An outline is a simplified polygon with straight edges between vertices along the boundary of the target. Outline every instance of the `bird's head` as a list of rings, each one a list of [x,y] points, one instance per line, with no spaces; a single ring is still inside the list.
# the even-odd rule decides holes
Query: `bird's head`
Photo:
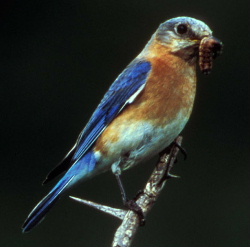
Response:
[[[212,36],[212,32],[210,28],[203,22],[199,20],[193,18],[187,17],[179,17],[168,20],[161,24],[155,34],[156,41],[161,43],[161,45],[165,46],[174,54],[181,57],[186,60],[192,63],[196,62],[197,58],[200,57],[200,67],[203,73],[207,74],[211,71],[212,65],[212,59],[216,58],[220,54],[222,50],[222,43],[217,39]]]

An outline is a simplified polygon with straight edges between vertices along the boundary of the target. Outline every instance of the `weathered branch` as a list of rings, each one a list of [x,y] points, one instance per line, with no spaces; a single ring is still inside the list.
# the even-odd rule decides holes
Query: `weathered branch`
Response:
[[[167,179],[175,176],[171,175],[170,172],[176,159],[180,147],[182,142],[182,138],[180,135],[175,141],[177,145],[172,145],[162,152],[161,152],[159,160],[144,189],[137,197],[135,200],[136,204],[142,209],[144,216],[146,216],[153,206],[161,192],[164,186]],[[131,244],[137,230],[140,225],[140,221],[138,217],[137,213],[131,210],[126,210],[118,209],[106,206],[92,202],[80,199],[74,197],[70,197],[73,199],[90,206],[102,211],[110,214],[122,220],[122,224],[118,228],[115,233],[112,245],[112,247],[129,247]]]

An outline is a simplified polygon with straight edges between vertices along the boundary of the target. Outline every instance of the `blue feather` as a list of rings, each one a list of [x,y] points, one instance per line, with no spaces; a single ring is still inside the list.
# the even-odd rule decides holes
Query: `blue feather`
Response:
[[[151,66],[150,62],[144,61],[133,61],[119,76],[111,86],[98,106],[87,125],[78,138],[76,150],[72,160],[76,160],[82,157],[94,143],[101,134],[109,124],[118,114],[124,107],[127,103],[128,99],[136,93],[146,82],[148,75],[151,70]]]
[[[55,186],[47,196],[42,199],[32,211],[24,223],[23,228],[23,232],[27,232],[39,223],[60,197],[64,191],[76,183],[79,179],[86,178],[92,175],[95,171],[97,161],[91,149],[97,139],[111,122],[127,104],[131,103],[132,99],[138,95],[145,85],[148,76],[151,70],[151,65],[148,61],[135,60],[124,70],[111,86],[98,106],[84,130],[80,134],[76,144],[61,163],[48,175],[44,183],[46,183],[62,172],[69,169],[59,182]]]
[[[29,231],[35,226],[41,222],[44,217],[57,201],[59,197],[63,190],[64,190],[74,177],[73,175],[71,178],[63,179],[58,182],[58,183],[50,193],[42,199],[32,211],[27,218],[22,227],[23,228],[23,232],[27,232]]]
[[[97,160],[96,160],[93,152],[88,152],[85,156],[74,165],[68,171],[60,180],[49,193],[49,194],[42,199],[36,206],[29,215],[24,223],[22,227],[24,232],[28,232],[30,230],[35,226],[40,223],[45,216],[58,200],[61,196],[63,192],[74,184],[80,179],[89,176],[95,168]]]

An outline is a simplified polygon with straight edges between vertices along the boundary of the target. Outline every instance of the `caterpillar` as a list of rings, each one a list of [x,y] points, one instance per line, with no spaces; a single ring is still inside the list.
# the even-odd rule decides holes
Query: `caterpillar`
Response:
[[[199,48],[199,65],[202,73],[206,75],[210,74],[211,70],[212,70],[213,60],[214,59],[219,56],[222,52],[222,46],[223,48],[222,42],[217,39],[213,37],[205,37],[201,40]]]

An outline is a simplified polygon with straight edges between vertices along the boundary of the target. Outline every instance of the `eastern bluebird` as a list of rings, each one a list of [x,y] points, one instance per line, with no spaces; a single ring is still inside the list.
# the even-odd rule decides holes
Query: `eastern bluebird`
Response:
[[[201,21],[188,17],[176,17],[161,24],[142,51],[125,69],[112,84],[78,138],[76,143],[60,164],[49,173],[44,182],[48,182],[60,174],[66,172],[50,192],[37,205],[29,215],[23,225],[23,232],[27,232],[39,223],[58,200],[67,190],[79,181],[83,181],[103,172],[111,169],[115,175],[120,175],[122,171],[127,169],[152,157],[171,144],[184,128],[190,116],[194,101],[196,89],[196,64],[199,54],[199,47],[202,39],[207,38],[215,40],[209,27]],[[206,63],[205,55],[215,57],[217,51],[202,53],[204,63]],[[217,44],[218,40],[213,42]]]

